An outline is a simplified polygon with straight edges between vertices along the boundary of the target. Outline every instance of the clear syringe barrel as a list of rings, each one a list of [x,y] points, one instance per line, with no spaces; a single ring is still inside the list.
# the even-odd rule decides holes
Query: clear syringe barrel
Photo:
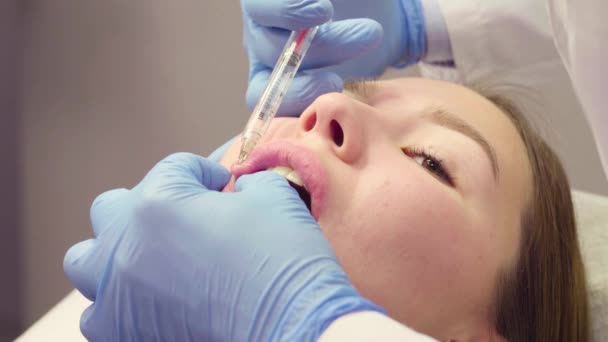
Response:
[[[296,73],[311,43],[319,28],[320,27],[316,26],[299,32],[293,31],[288,40],[283,51],[280,56],[270,77],[266,87],[255,108],[243,134],[242,139],[249,144],[257,145],[258,141],[266,131],[272,119],[277,112],[284,96]]]

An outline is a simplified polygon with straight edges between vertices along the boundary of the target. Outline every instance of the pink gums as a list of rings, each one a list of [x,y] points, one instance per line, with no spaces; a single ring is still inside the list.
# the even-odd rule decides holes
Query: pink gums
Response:
[[[225,188],[224,191],[234,191],[234,180],[238,179],[241,175],[254,173],[278,166],[286,166],[296,171],[302,179],[307,190],[311,196],[311,214],[317,221],[322,209],[326,194],[327,184],[327,175],[317,155],[308,149],[289,143],[282,141],[276,141],[256,148],[249,157],[243,164],[235,164],[231,167],[231,171],[234,177]]]

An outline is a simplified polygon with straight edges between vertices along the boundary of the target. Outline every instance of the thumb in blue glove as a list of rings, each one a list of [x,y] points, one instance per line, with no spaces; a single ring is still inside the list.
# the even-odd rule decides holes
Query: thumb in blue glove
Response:
[[[378,76],[389,66],[405,66],[419,61],[426,49],[423,14],[420,0],[383,0],[379,1],[357,0],[256,0],[241,0],[244,26],[244,41],[248,54],[250,66],[250,80],[247,95],[247,103],[251,110],[261,96],[274,66],[291,30],[298,30],[322,24],[333,18],[333,22],[321,27],[302,63],[301,68],[283,101],[278,115],[298,115],[319,96],[325,93],[342,91],[343,81]]]
[[[230,172],[220,165],[204,158],[188,153],[176,153],[162,160],[146,175],[142,181],[131,190],[119,189],[108,191],[98,196],[93,203],[90,212],[90,217],[95,238],[84,241],[72,247],[68,252],[64,261],[64,268],[73,285],[86,297],[91,301],[95,300],[97,287],[100,283],[105,271],[99,267],[99,263],[110,258],[111,250],[102,246],[107,241],[120,241],[138,204],[142,199],[151,200],[155,198],[163,198],[169,201],[177,201],[196,196],[205,191],[222,189],[230,178]]]
[[[177,154],[160,163],[132,190],[114,191],[101,196],[93,205],[91,217],[96,238],[73,247],[66,255],[64,266],[67,274],[77,288],[95,303],[81,316],[82,333],[90,340],[235,340],[289,340],[316,339],[330,322],[342,314],[360,310],[381,310],[358,295],[341,269],[331,248],[298,195],[281,176],[269,171],[240,177],[236,184],[236,193],[225,194],[214,191],[223,187],[229,176],[226,170],[207,159],[187,154]]]

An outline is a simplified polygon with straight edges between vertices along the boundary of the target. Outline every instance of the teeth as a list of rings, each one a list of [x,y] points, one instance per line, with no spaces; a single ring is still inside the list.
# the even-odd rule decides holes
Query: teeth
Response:
[[[286,175],[293,171],[291,168],[283,166],[278,166],[276,167],[270,169],[270,170],[278,173],[284,177],[288,176]]]
[[[279,166],[277,167],[271,168],[270,170],[278,173],[284,177],[288,180],[300,186],[306,187],[305,186],[301,178],[297,173],[297,172],[290,168],[285,166]]]
[[[294,171],[292,171],[286,176],[284,177],[290,181],[296,184],[305,188],[306,188],[302,180],[298,174]]]

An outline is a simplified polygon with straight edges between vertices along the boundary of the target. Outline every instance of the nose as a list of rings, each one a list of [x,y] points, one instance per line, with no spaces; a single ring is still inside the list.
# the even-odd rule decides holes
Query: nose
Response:
[[[366,110],[351,98],[346,95],[338,93],[331,93],[319,97],[309,106],[299,118],[298,135],[316,135],[325,142],[340,159],[346,163],[352,163],[358,159],[362,152],[362,147],[364,143],[364,124],[362,119],[366,115],[360,112]]]

